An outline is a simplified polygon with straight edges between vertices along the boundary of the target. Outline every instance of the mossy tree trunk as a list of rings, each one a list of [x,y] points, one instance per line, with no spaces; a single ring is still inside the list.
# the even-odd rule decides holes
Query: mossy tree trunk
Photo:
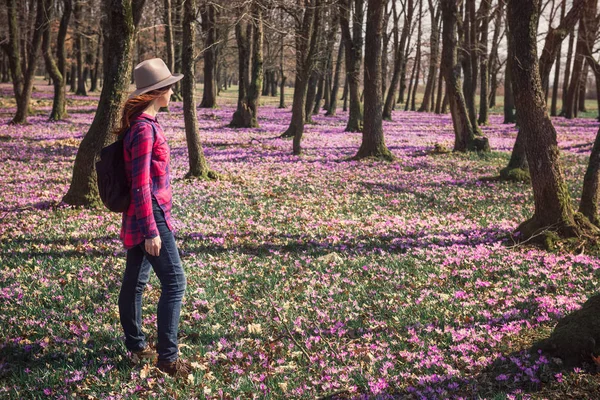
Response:
[[[54,59],[50,44],[51,39],[50,22],[51,12],[54,0],[46,0],[46,18],[43,29],[43,52],[46,68],[53,81],[54,91],[53,104],[49,119],[53,121],[63,120],[67,117],[66,104],[66,65],[65,42],[68,27],[72,9],[72,5],[71,0],[62,0],[63,6],[63,12],[60,23],[57,38],[57,60]]]
[[[360,88],[360,71],[362,56],[363,36],[364,0],[340,0],[340,18],[342,38],[345,42],[345,62],[348,86],[349,88],[349,117],[345,131],[350,132],[362,132],[363,116],[359,90]],[[352,28],[350,28],[350,18],[352,18]]]
[[[364,95],[365,107],[364,126],[361,145],[354,159],[361,159],[367,157],[374,157],[393,160],[393,156],[385,144],[382,123],[382,113],[383,109],[381,80],[382,76],[382,50],[383,20],[386,0],[368,0],[368,4],[366,20],[364,77]]]
[[[103,0],[103,8],[106,15],[105,23],[103,30],[104,37],[103,41],[104,49],[103,53],[104,81],[95,117],[77,152],[70,187],[63,200],[67,204],[82,206],[92,206],[101,204],[98,195],[96,176],[94,167],[96,158],[102,148],[114,140],[113,135],[108,135],[117,128],[123,103],[127,96],[132,68],[132,51],[137,27],[139,23],[145,0]]]
[[[203,54],[204,65],[203,69],[204,75],[204,82],[203,95],[200,108],[212,108],[216,107],[217,90],[216,75],[216,43],[217,39],[216,30],[216,6],[212,3],[205,3],[201,7],[202,28],[206,35],[205,44],[205,50]]]
[[[547,34],[541,56],[539,62],[539,73],[543,86],[544,80],[548,82],[553,61],[556,57],[561,44],[563,40],[581,17],[586,0],[576,0],[572,8],[569,12],[561,21],[560,25],[554,29],[551,28]],[[514,181],[529,181],[530,177],[525,149],[524,136],[521,129],[519,129],[509,163],[506,167],[499,172],[502,179]],[[512,66],[513,58],[512,56],[507,65]],[[509,43],[512,43],[513,38],[509,35]],[[512,54],[512,47],[509,47],[509,54]],[[545,91],[543,87],[541,91]]]
[[[184,75],[181,86],[183,99],[183,107],[186,137],[189,159],[189,169],[185,177],[190,178],[195,177],[199,178],[212,179],[217,178],[216,174],[209,169],[198,134],[198,123],[196,111],[195,92],[195,56],[194,52],[195,40],[195,24],[197,11],[196,0],[186,0],[184,6],[182,24],[182,34],[183,38],[182,49],[182,71]]]
[[[508,0],[507,17],[515,61],[512,65],[512,73],[515,101],[519,114],[519,122],[522,132],[527,159],[536,161],[529,164],[534,197],[535,209],[533,217],[520,225],[517,229],[524,238],[530,238],[547,229],[554,231],[561,237],[568,237],[576,235],[580,228],[576,225],[570,197],[560,162],[556,133],[546,109],[537,55],[537,29],[539,20],[540,0]]]
[[[466,104],[463,96],[460,75],[460,65],[457,61],[457,34],[458,8],[455,0],[442,0],[441,5],[442,9],[443,29],[442,70],[444,74],[446,83],[446,92],[452,117],[455,134],[455,138],[454,151],[483,150],[489,151],[489,146],[486,139],[476,142],[473,128],[467,112]]]

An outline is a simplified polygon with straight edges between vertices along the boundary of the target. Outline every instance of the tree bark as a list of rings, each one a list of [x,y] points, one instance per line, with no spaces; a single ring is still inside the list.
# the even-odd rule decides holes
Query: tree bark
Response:
[[[579,209],[580,212],[590,220],[595,226],[600,226],[600,221],[598,217],[598,203],[600,200],[600,187],[599,183],[600,179],[600,129],[596,136],[594,144],[591,153],[587,169],[584,177],[582,194]]]
[[[405,57],[405,47],[410,31],[415,8],[414,0],[407,0],[406,5],[404,23],[399,39],[398,36],[398,29],[399,19],[396,7],[396,3],[392,2],[394,21],[395,21],[394,26],[394,64],[391,82],[390,83],[386,97],[382,114],[383,119],[388,120],[392,120],[392,111],[396,102],[396,91],[401,83],[403,66],[406,62]]]
[[[524,238],[529,238],[547,229],[557,232],[559,236],[574,236],[577,232],[570,197],[560,163],[556,132],[546,110],[537,54],[536,39],[539,18],[540,0],[509,0],[507,14],[515,62],[511,64],[515,101],[519,114],[519,122],[523,136],[527,159],[537,161],[529,164],[534,197],[535,209],[533,217],[520,225],[517,229]]]
[[[309,1],[306,6],[302,0],[297,0],[297,10],[303,18],[296,18],[295,34],[296,58],[296,73],[292,109],[292,116],[289,127],[280,137],[293,137],[293,155],[300,155],[302,151],[301,146],[301,141],[304,128],[306,95],[309,76],[312,72],[316,59],[317,37],[318,29],[320,22],[320,12],[319,8],[321,4],[320,0]]]
[[[375,157],[393,161],[393,156],[385,144],[382,123],[382,114],[383,110],[381,76],[383,21],[385,6],[385,0],[368,0],[365,41],[364,90],[365,107],[364,126],[361,145],[354,159],[361,159],[367,157]]]
[[[28,50],[26,68],[20,71],[15,69],[12,74],[14,79],[20,72],[25,71],[17,80],[17,84],[12,86],[15,88],[15,97],[17,104],[17,110],[10,124],[26,124],[29,109],[35,71],[37,64],[38,55],[42,43],[43,29],[35,29],[32,35],[31,42]],[[14,21],[12,14],[16,7],[13,2],[15,0],[7,0],[9,15],[9,47],[12,53],[14,46],[11,39],[14,31],[18,34],[18,28],[10,26]],[[43,24],[45,19],[44,0],[36,0],[37,5],[35,15],[35,26],[40,28]],[[9,58],[14,59],[13,64],[19,59],[14,54],[9,54]],[[22,89],[17,96],[16,89]],[[29,10],[33,14],[33,7]]]
[[[586,96],[587,82],[587,78],[589,71],[589,65],[584,62],[583,70],[582,72],[581,79],[578,96],[577,95],[578,103],[578,112],[586,112],[585,102]]]
[[[563,80],[561,100],[562,100],[562,105],[560,115],[564,116],[566,112],[566,104],[569,85],[572,57],[573,57],[574,43],[575,32],[573,28],[569,33],[569,41],[567,53],[567,57],[565,66],[565,70]]]
[[[421,38],[422,34],[422,10],[423,0],[419,0],[418,27],[417,42],[416,65],[416,75],[413,89],[412,93],[412,97],[409,97],[411,105],[410,108],[411,111],[416,111],[416,95],[419,83],[420,78],[420,74],[422,53],[422,48],[421,44],[422,42]]]
[[[565,118],[570,119],[578,116],[578,99],[582,76],[584,59],[584,55],[588,43],[594,43],[596,34],[594,27],[595,23],[597,6],[597,1],[591,1],[579,0],[585,3],[585,7],[582,18],[580,19],[579,30],[570,84],[565,102]]]
[[[186,0],[184,4],[182,27],[182,34],[183,38],[182,49],[182,71],[184,75],[181,86],[183,99],[183,107],[186,139],[189,158],[189,169],[185,177],[190,178],[194,177],[207,179],[216,179],[216,174],[209,169],[198,134],[198,123],[196,111],[195,94],[195,73],[194,69],[195,61],[194,49],[195,45],[195,24],[197,9],[196,4],[196,0]]]
[[[91,80],[90,91],[93,92],[97,91],[97,87],[100,67],[100,63],[102,46],[102,33],[100,28],[98,34],[98,38],[97,42],[96,53],[94,61],[94,66],[93,71],[91,75]]]
[[[80,144],[76,157],[70,187],[63,199],[66,204],[85,206],[100,205],[94,167],[96,158],[103,146],[111,142],[113,138],[108,134],[114,131],[117,127],[123,102],[127,96],[132,68],[132,51],[137,26],[146,0],[103,0],[103,7],[107,17],[103,29],[104,38],[103,47],[104,82],[97,109],[94,119],[87,133]]]
[[[345,58],[346,72],[349,91],[349,119],[345,131],[350,132],[361,132],[363,121],[362,106],[360,100],[359,88],[360,82],[360,71],[362,56],[363,37],[362,32],[364,13],[364,0],[340,0],[340,18],[342,37],[345,42]],[[352,33],[351,33],[349,24],[350,17],[352,14]],[[351,15],[351,5],[353,3],[354,9]]]
[[[285,99],[285,85],[287,78],[285,74],[284,65],[284,35],[282,32],[280,39],[280,65],[279,67],[281,79],[280,84],[280,99],[279,108],[286,108]]]
[[[216,6],[212,3],[206,3],[201,6],[202,28],[206,35],[205,44],[205,49],[203,54],[204,64],[203,73],[204,71],[204,81],[203,96],[200,105],[201,108],[213,108],[217,106],[216,100],[217,96],[216,69],[216,44],[217,40],[216,29]]]
[[[488,112],[489,110],[488,93],[489,81],[488,58],[488,39],[489,19],[489,15],[491,7],[491,0],[482,0],[481,7],[481,19],[482,17],[480,49],[481,53],[479,54],[480,60],[480,93],[479,114],[478,125],[489,125],[489,120]]]
[[[47,19],[44,23],[43,40],[43,51],[46,68],[53,81],[54,89],[54,95],[52,108],[49,119],[53,121],[63,120],[67,117],[66,104],[66,78],[65,80],[66,66],[65,40],[72,9],[71,0],[63,0],[63,10],[57,38],[57,60],[54,59],[51,49],[50,43],[51,39],[50,28],[50,14],[53,4],[53,0],[45,0],[45,6]]]
[[[516,119],[514,98],[513,94],[512,73],[512,67],[514,56],[512,53],[512,47],[511,43],[512,39],[510,33],[507,36],[508,45],[507,54],[507,58],[505,71],[504,88],[504,124],[511,124],[516,123],[517,119]]]
[[[456,30],[458,10],[455,0],[441,0],[443,24],[443,31],[442,70],[445,76],[446,88],[455,134],[455,138],[454,151],[483,150],[489,151],[489,145],[487,145],[487,140],[476,141],[472,125],[468,115],[465,100],[462,93],[460,75],[460,65],[457,61],[457,45]]]
[[[475,135],[481,135],[477,123],[477,117],[475,97],[477,87],[478,67],[476,26],[475,9],[475,0],[466,0],[465,3],[464,43],[462,44],[463,52],[462,62],[464,75],[463,86],[464,96],[470,122]]]
[[[335,70],[333,78],[333,85],[330,96],[330,101],[327,109],[326,116],[332,116],[336,115],[337,104],[337,100],[339,89],[339,80],[341,72],[342,61],[344,52],[344,41],[340,40],[336,62]]]
[[[73,9],[75,25],[75,34],[74,47],[76,62],[77,86],[75,94],[82,96],[87,96],[86,82],[83,75],[84,62],[83,61],[83,35],[81,31],[83,29],[81,23],[83,19],[82,10],[82,0],[74,0],[74,9]]]
[[[418,111],[421,112],[428,112],[433,109],[432,100],[434,93],[435,82],[437,78],[437,69],[439,54],[439,29],[438,29],[441,13],[440,9],[435,7],[433,0],[428,0],[429,10],[431,22],[430,49],[429,65],[427,81],[424,94],[423,101]]]
[[[436,99],[435,110],[434,112],[437,114],[441,114],[442,112],[442,108],[444,81],[444,77],[443,79],[444,74],[442,69],[440,66],[440,70],[438,78],[437,95]]]
[[[558,47],[558,51],[556,56],[555,65],[555,73],[553,83],[550,114],[552,116],[557,116],[558,89],[560,77],[561,58],[562,44],[562,40],[560,45]],[[566,6],[566,0],[562,0],[561,5],[561,22],[565,19]]]
[[[252,35],[252,30],[251,23],[243,20],[239,20],[235,27],[235,33],[238,50],[238,99],[237,108],[230,124],[231,127],[250,127],[252,118],[248,106],[247,94],[249,90],[248,73],[250,57],[250,42]]]
[[[165,40],[166,54],[166,63],[170,71],[175,71],[175,67],[174,54],[175,53],[174,46],[173,36],[172,5],[171,0],[163,0],[164,8],[164,14],[163,12],[164,22],[165,26],[164,27]]]

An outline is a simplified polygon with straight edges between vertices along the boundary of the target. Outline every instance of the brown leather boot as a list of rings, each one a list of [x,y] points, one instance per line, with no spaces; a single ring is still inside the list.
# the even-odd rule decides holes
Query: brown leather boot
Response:
[[[146,360],[150,360],[156,357],[157,357],[157,355],[156,350],[151,347],[148,344],[146,347],[137,350],[131,351],[132,359],[135,362],[140,362]]]
[[[169,362],[158,360],[156,367],[163,372],[167,374],[176,378],[186,378],[192,372],[192,367],[190,363],[181,359],[177,359],[177,360],[173,362]]]

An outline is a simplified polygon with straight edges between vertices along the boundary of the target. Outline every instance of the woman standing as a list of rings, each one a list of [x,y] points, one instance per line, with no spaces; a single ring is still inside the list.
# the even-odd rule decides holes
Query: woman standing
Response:
[[[142,293],[149,278],[150,266],[161,282],[161,296],[158,304],[157,319],[158,342],[156,350],[158,354],[157,368],[173,376],[186,377],[191,371],[191,365],[178,357],[178,327],[182,300],[186,286],[186,279],[172,231],[171,213],[172,201],[169,166],[170,160],[170,150],[162,129],[156,118],[158,111],[169,104],[172,92],[171,85],[180,80],[184,75],[178,74],[172,75],[165,63],[159,58],[144,61],[135,67],[134,78],[137,90],[132,93],[124,106],[120,128],[116,133],[124,136],[124,154],[127,178],[131,185],[131,203],[122,218],[121,239],[127,251],[126,267],[119,297],[119,310],[121,323],[124,331],[126,348],[139,358],[152,358],[155,354],[146,341],[142,328]]]

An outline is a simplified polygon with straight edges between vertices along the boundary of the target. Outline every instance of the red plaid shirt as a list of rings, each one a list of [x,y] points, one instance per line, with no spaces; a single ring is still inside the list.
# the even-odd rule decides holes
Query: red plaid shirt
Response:
[[[159,235],[152,209],[152,200],[154,196],[164,213],[168,229],[173,230],[171,221],[172,193],[170,182],[170,150],[163,131],[157,120],[148,114],[142,113],[132,120],[130,131],[124,137],[124,155],[127,179],[131,184],[131,203],[122,217],[122,226],[120,236],[125,248],[129,249],[141,243],[146,239],[153,238]]]

